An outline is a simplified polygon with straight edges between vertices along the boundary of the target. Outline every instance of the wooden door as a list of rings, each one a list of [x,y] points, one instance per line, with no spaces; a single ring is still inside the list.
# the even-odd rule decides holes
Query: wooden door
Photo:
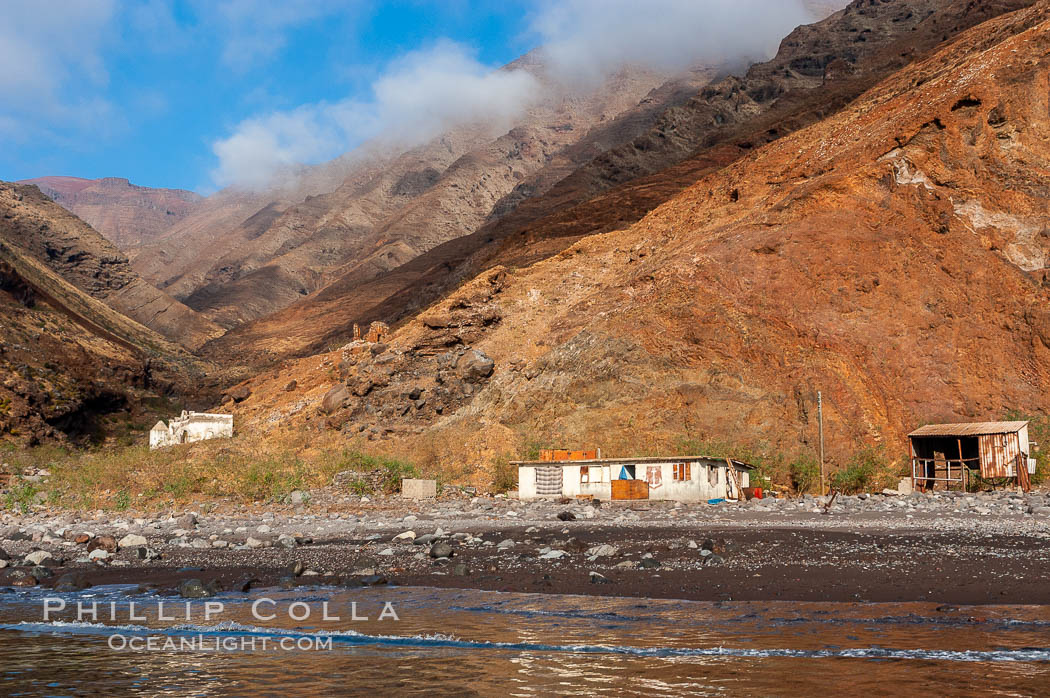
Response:
[[[611,496],[612,500],[640,500],[649,498],[649,487],[647,482],[643,480],[630,480],[618,479],[611,481]]]

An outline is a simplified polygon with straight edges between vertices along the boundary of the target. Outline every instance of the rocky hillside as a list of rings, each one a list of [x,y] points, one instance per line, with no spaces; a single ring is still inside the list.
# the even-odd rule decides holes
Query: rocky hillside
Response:
[[[0,183],[0,240],[18,249],[85,293],[176,343],[194,349],[223,332],[216,325],[147,283],[132,270],[125,255],[89,226],[47,197],[34,185]]]
[[[165,396],[198,394],[201,380],[209,368],[189,353],[63,279],[58,273],[5,235],[0,235],[0,442],[33,445],[42,441],[93,440],[105,435],[104,422],[112,415],[120,415],[118,421],[152,423],[141,415],[153,413],[151,408],[165,404]]]
[[[628,226],[702,177],[748,155],[759,147],[833,114],[882,79],[935,49],[942,41],[1003,12],[1031,4],[1031,0],[1000,0],[978,3],[931,0],[874,3],[858,0],[822,21],[796,29],[784,41],[772,61],[752,66],[742,77],[729,76],[684,100],[668,100],[636,137],[624,132],[599,154],[578,158],[580,165],[547,189],[519,197],[505,215],[490,219],[473,235],[454,238],[386,271],[374,264],[349,264],[331,273],[325,287],[283,310],[234,329],[206,348],[213,356],[237,356],[259,361],[316,352],[349,339],[353,323],[397,322],[488,268],[521,266],[553,255],[585,236]]]
[[[993,418],[1010,408],[1043,412],[1050,407],[1050,293],[1047,269],[1050,181],[1050,3],[1045,2],[983,22],[879,82],[835,114],[748,152],[698,180],[633,225],[580,238],[554,256],[514,269],[488,269],[378,343],[351,343],[342,350],[284,364],[241,387],[251,395],[236,408],[242,424],[262,435],[282,424],[320,424],[385,440],[389,451],[436,453],[450,463],[478,463],[515,451],[525,442],[600,445],[611,455],[666,447],[684,436],[760,444],[788,453],[814,450],[816,390],[823,390],[829,457],[840,464],[859,443],[884,443],[892,457],[903,451],[903,435],[919,421]],[[853,11],[900,5],[864,1],[850,5]],[[955,3],[967,12],[997,3]]]
[[[533,107],[508,131],[493,134],[488,127],[472,126],[454,129],[426,144],[403,153],[372,152],[367,149],[343,161],[350,169],[338,189],[291,204],[276,202],[261,208],[229,230],[211,230],[208,242],[200,246],[182,246],[177,255],[143,250],[133,254],[136,267],[152,282],[227,328],[269,314],[324,286],[330,276],[350,271],[370,277],[389,270],[446,241],[472,233],[488,221],[513,209],[521,199],[541,193],[588,159],[648,128],[666,105],[684,101],[712,76],[706,69],[668,83],[667,76],[641,70],[625,70],[591,93],[583,96],[567,93],[550,84],[548,97]],[[532,71],[543,81],[545,68],[530,55],[509,66]],[[172,234],[169,244],[178,246],[180,239]]]
[[[204,198],[193,192],[176,189],[158,189],[132,185],[127,179],[111,177],[93,180],[73,177],[48,176],[23,181],[19,183],[36,185],[44,194],[87,223],[118,247],[124,249],[153,239],[187,217],[200,206]]]

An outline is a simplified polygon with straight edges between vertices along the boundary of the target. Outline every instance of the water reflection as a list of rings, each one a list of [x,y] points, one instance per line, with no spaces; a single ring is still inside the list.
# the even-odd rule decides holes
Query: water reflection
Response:
[[[800,695],[835,686],[869,694],[932,692],[943,695],[1041,693],[1050,674],[1050,610],[1040,607],[987,607],[940,611],[927,604],[702,603],[403,588],[354,590],[320,589],[265,593],[276,601],[274,620],[262,623],[250,611],[259,596],[225,595],[223,613],[206,619],[203,603],[193,606],[189,621],[158,619],[157,606],[116,587],[66,597],[68,609],[57,616],[72,625],[43,624],[41,592],[29,590],[0,595],[0,695],[68,695],[94,691],[125,695],[220,695],[277,692],[290,685],[298,695],[364,694],[489,695],[710,695],[732,693]],[[154,652],[113,651],[107,642],[113,632],[164,637],[204,634],[209,637],[327,637],[334,640],[329,651]],[[75,601],[87,599],[116,604],[118,620],[76,624]],[[297,621],[288,612],[295,603],[315,608],[309,619]],[[395,607],[399,621],[377,619],[385,601]],[[128,609],[132,599],[147,620],[128,623]],[[340,621],[323,621],[319,606],[326,600]],[[370,619],[355,622],[347,610],[355,601]]]

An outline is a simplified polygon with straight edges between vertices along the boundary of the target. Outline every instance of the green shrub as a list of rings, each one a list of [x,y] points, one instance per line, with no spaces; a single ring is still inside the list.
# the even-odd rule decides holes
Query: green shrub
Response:
[[[504,458],[500,458],[493,465],[492,488],[495,493],[504,493],[517,488],[518,484],[518,470],[516,466],[512,465],[508,459]]]
[[[707,456],[715,458],[731,458],[754,466],[756,470],[751,473],[750,480],[753,487],[768,486],[774,482],[786,482],[789,476],[785,468],[786,459],[783,453],[775,450],[767,444],[752,445],[699,437],[685,436],[676,440],[674,447],[674,455],[687,456]]]
[[[355,450],[347,450],[342,453],[339,463],[338,470],[353,470],[361,472],[369,472],[377,469],[383,471],[382,490],[386,493],[395,493],[401,491],[401,479],[418,477],[418,472],[414,465],[390,457],[369,455]],[[359,495],[366,492],[358,492]]]
[[[818,485],[820,477],[820,466],[818,461],[811,456],[803,455],[795,459],[789,466],[789,471],[792,483],[795,489],[800,495],[809,492],[814,486]]]
[[[359,478],[351,480],[347,485],[352,493],[361,496],[372,493],[372,489],[368,482]]]
[[[25,513],[28,512],[29,508],[34,504],[38,490],[34,483],[26,481],[19,480],[19,482],[10,488],[5,497],[5,501],[7,508]]]
[[[885,478],[889,468],[889,463],[881,446],[868,446],[855,453],[845,467],[832,475],[831,480],[831,486],[845,494],[853,494],[869,490],[880,485],[880,478]]]

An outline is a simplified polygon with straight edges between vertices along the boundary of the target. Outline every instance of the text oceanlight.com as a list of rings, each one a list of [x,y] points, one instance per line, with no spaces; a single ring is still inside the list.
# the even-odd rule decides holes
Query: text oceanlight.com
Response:
[[[264,652],[272,650],[293,651],[330,651],[332,647],[332,638],[319,636],[286,637],[219,637],[203,635],[176,637],[151,635],[147,636],[132,636],[116,633],[109,636],[107,643],[110,649],[120,651],[161,652]]]

